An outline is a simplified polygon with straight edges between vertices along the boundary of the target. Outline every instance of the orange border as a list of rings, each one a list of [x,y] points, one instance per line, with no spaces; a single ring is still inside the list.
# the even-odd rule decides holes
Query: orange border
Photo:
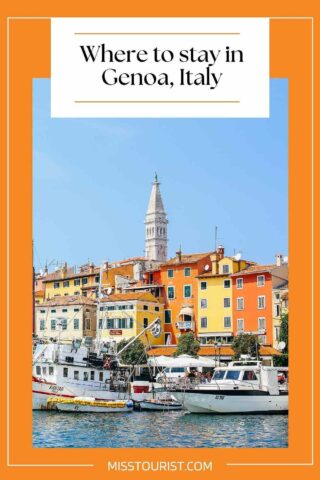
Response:
[[[289,449],[100,449],[54,449],[33,449],[31,445],[31,409],[30,374],[31,368],[30,343],[32,305],[31,248],[32,193],[31,189],[32,153],[32,77],[50,77],[50,24],[48,20],[21,20],[10,21],[10,48],[9,121],[10,135],[8,145],[10,156],[10,251],[9,255],[10,289],[10,366],[8,370],[10,377],[10,412],[8,417],[10,428],[10,466],[4,467],[4,478],[16,479],[31,477],[35,480],[44,476],[49,480],[58,477],[76,479],[98,478],[101,474],[113,478],[124,478],[129,474],[108,472],[105,466],[107,460],[212,460],[214,464],[213,472],[201,473],[202,479],[221,474],[226,478],[250,478],[258,474],[261,480],[290,473],[291,478],[302,474],[307,478],[317,478],[316,467],[311,465],[314,459],[312,444],[313,433],[311,387],[312,372],[311,365],[312,350],[309,342],[312,332],[311,317],[312,233],[311,200],[312,178],[312,109],[311,20],[277,19],[271,21],[271,77],[289,77],[289,238],[290,274],[290,349],[291,353],[290,376],[290,423]],[[228,11],[211,4],[192,8],[162,3],[161,7],[146,4],[117,7],[94,5],[89,7],[65,6],[60,2],[49,8],[39,6],[34,2],[17,9],[12,7],[7,14],[18,15],[48,14],[52,16],[171,16],[256,16],[280,14],[275,2],[270,2],[264,12],[261,6],[249,9],[242,4]],[[20,466],[35,464],[66,464],[93,463],[93,468],[34,467]],[[226,466],[232,463],[277,463],[307,464],[303,466]],[[145,478],[163,478],[164,472],[148,473],[138,472],[129,475]],[[166,478],[198,478],[198,474],[171,472]],[[5,405],[0,409],[1,421],[6,424]],[[1,369],[6,365],[4,347],[1,351]],[[1,162],[1,180],[5,183],[5,165]],[[1,249],[2,265],[6,264],[5,249]],[[4,203],[0,203],[2,218],[6,218]],[[2,463],[6,466],[5,447],[2,451]],[[314,164],[315,179],[319,165]],[[314,339],[319,327],[315,325]],[[6,372],[1,375],[2,385]],[[284,13],[292,12],[289,6]],[[315,262],[319,257],[315,251]],[[5,399],[1,396],[1,405]]]

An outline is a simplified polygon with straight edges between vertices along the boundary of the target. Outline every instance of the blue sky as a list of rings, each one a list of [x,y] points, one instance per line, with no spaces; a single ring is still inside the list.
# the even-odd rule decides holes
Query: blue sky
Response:
[[[46,261],[66,261],[71,265],[80,265],[89,259],[97,263],[142,255],[144,248],[144,217],[151,189],[154,172],[158,172],[163,200],[169,221],[169,255],[173,256],[181,243],[184,253],[208,251],[214,249],[214,228],[218,226],[219,243],[225,246],[226,254],[233,255],[234,251],[241,251],[244,258],[264,263],[273,262],[276,252],[287,254],[288,209],[287,164],[287,80],[271,80],[270,119],[50,119],[50,80],[36,79],[33,85],[33,224],[36,267],[43,267]]]

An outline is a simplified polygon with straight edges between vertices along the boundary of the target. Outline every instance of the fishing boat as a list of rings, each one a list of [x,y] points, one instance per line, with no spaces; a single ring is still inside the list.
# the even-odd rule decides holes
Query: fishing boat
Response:
[[[174,400],[167,400],[153,399],[149,399],[151,400],[147,400],[140,402],[140,409],[142,410],[163,411],[176,410],[180,410],[184,407],[183,406],[182,404]]]
[[[51,397],[47,400],[48,408],[51,409],[57,409],[58,411],[67,412],[101,413],[130,412],[133,410],[133,402],[129,400],[104,401],[98,400],[92,397],[82,397],[68,398],[53,396],[55,397]]]
[[[226,367],[217,367],[210,383],[204,384],[199,384],[195,382],[190,382],[186,379],[182,382],[171,387],[174,398],[183,404],[183,407],[192,413],[213,413],[217,414],[236,413],[284,413],[288,412],[288,382],[279,382],[277,367],[272,367],[264,366],[259,362],[232,362]]]

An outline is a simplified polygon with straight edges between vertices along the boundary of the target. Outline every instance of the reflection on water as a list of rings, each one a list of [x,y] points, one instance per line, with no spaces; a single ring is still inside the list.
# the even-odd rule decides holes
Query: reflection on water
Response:
[[[33,447],[92,448],[96,447],[105,448],[191,448],[209,447],[282,448],[288,446],[288,415],[223,415],[189,414],[185,412],[142,412],[97,414],[33,411]]]

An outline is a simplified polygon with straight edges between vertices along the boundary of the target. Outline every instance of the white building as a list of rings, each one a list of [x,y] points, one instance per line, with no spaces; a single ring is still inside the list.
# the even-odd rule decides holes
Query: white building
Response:
[[[157,175],[156,173],[153,184],[145,219],[145,256],[150,260],[165,262],[167,259],[167,246],[168,242],[167,235],[167,226],[168,222],[161,195]]]

